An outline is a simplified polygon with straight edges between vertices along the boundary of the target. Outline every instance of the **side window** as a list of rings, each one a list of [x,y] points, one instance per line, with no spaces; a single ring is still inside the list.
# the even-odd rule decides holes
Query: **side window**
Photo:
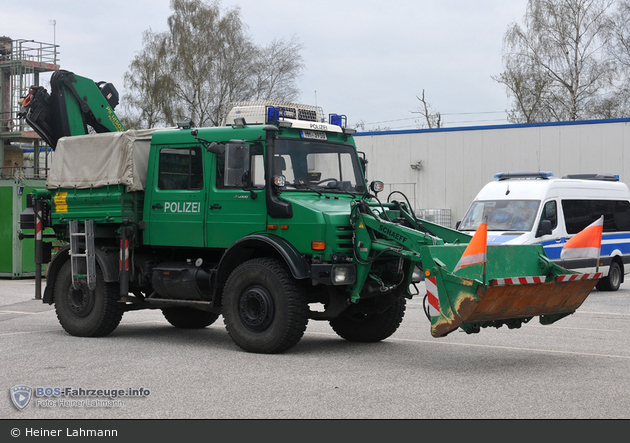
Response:
[[[159,159],[158,188],[162,190],[197,190],[203,188],[203,172],[201,151],[201,147],[191,147],[189,148],[163,148],[160,152]]]
[[[563,200],[562,205],[565,221],[567,233],[571,235],[576,234],[593,222],[598,217],[592,218],[596,215],[591,213],[591,206],[588,200]]]
[[[616,232],[617,231],[630,231],[630,201],[615,201],[614,204],[614,208],[613,219]]]
[[[555,200],[553,200],[545,203],[544,207],[542,212],[541,221],[547,220],[551,221],[552,230],[557,227],[557,205]]]
[[[263,188],[265,183],[264,176],[264,161],[262,153],[262,146],[258,145],[245,145],[229,143],[226,146],[224,153],[217,155],[217,168],[216,172],[217,178],[216,184],[218,189],[239,188]]]
[[[563,200],[562,205],[568,234],[576,234],[603,215],[604,217],[604,232],[630,231],[630,202],[626,201],[600,200]]]

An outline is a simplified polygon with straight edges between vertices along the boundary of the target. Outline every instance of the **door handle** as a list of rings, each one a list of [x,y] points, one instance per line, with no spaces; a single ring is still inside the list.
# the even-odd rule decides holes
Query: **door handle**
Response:
[[[153,206],[152,204],[152,209],[161,209],[164,207],[160,204],[154,204]]]
[[[217,204],[214,204],[208,208],[212,210],[221,209],[222,207],[222,206]]]

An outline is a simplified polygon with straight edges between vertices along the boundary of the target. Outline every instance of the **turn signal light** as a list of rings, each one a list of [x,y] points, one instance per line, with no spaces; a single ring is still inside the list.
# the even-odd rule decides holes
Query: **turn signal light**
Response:
[[[313,241],[312,244],[312,249],[315,250],[325,250],[325,242],[317,241]]]

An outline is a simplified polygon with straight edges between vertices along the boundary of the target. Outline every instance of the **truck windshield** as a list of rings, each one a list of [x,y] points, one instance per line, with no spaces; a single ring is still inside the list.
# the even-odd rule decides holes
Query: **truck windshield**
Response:
[[[314,190],[318,192],[343,192],[355,194],[364,194],[366,190],[355,148],[350,145],[330,143],[325,141],[315,141],[288,139],[279,139],[276,141],[273,176],[285,176],[285,191],[293,191]]]
[[[530,231],[536,219],[538,208],[540,204],[540,200],[498,200],[496,201],[477,201],[473,203],[467,212],[459,228],[462,231],[475,231],[487,216],[488,231]]]

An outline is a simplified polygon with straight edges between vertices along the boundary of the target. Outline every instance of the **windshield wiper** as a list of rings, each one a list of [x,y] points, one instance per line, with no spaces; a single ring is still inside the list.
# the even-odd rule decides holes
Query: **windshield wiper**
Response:
[[[292,185],[296,188],[294,189],[298,190],[311,191],[317,193],[320,198],[323,194],[323,193],[309,186],[308,184],[304,183],[296,183]]]

